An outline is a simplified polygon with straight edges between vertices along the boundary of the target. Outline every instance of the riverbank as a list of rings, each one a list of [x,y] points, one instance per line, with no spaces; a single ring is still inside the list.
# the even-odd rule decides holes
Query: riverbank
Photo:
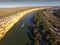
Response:
[[[4,38],[4,35],[8,32],[11,27],[13,27],[14,24],[18,22],[21,18],[27,14],[28,14],[34,11],[41,9],[46,9],[44,8],[33,8],[35,9],[30,9],[19,13],[14,15],[18,15],[16,17],[12,19],[8,22],[1,28],[0,29],[1,30],[0,33],[0,40],[3,36]]]
[[[13,45],[24,45],[29,44],[30,45],[32,41],[27,33],[27,32],[31,34],[29,26],[30,27],[31,27],[33,22],[32,23],[33,19],[32,19],[35,11],[31,13],[30,13],[25,16],[22,17],[24,18],[22,18],[15,24],[14,25],[5,35],[0,41],[0,44],[3,45],[10,45],[8,44]],[[23,23],[25,23],[23,27],[22,26]]]

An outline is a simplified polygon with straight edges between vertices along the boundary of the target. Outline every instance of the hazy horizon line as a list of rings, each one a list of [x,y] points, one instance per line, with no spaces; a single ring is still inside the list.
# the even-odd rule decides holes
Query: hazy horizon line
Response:
[[[1,8],[21,8],[24,7],[22,8],[27,7],[60,7],[60,6],[12,6],[10,7],[0,7]]]

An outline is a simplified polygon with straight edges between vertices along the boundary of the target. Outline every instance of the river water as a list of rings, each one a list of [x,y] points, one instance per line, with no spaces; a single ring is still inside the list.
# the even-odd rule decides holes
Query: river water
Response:
[[[32,21],[33,15],[33,13],[30,14],[25,16],[18,22],[9,30],[11,31],[8,31],[4,37],[0,40],[0,45],[31,45],[31,41],[29,37],[28,39],[27,31],[28,33],[30,29],[27,29],[29,28],[27,27],[32,25],[31,19]],[[22,25],[23,25],[23,26],[22,27]]]

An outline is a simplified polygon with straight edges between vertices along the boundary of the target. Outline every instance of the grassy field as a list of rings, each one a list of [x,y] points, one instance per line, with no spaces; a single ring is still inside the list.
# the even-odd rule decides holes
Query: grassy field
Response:
[[[21,11],[26,9],[28,8],[0,8],[0,16],[3,16],[12,15]]]
[[[21,11],[33,8],[38,8],[36,7],[18,7],[16,8],[0,8],[0,18],[2,16],[6,16],[15,14],[20,12]],[[52,8],[50,7],[38,7],[41,8]]]

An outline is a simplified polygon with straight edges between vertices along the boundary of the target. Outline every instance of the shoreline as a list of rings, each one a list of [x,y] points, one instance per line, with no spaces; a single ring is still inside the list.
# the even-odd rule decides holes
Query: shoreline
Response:
[[[4,37],[4,36],[9,30],[10,29],[14,26],[13,25],[17,23],[22,17],[26,16],[26,14],[28,14],[34,11],[36,11],[40,9],[46,9],[44,8],[36,8],[32,9],[26,10],[25,11],[15,14],[19,16],[17,16],[9,21],[9,22],[4,25],[0,32],[0,39]]]

